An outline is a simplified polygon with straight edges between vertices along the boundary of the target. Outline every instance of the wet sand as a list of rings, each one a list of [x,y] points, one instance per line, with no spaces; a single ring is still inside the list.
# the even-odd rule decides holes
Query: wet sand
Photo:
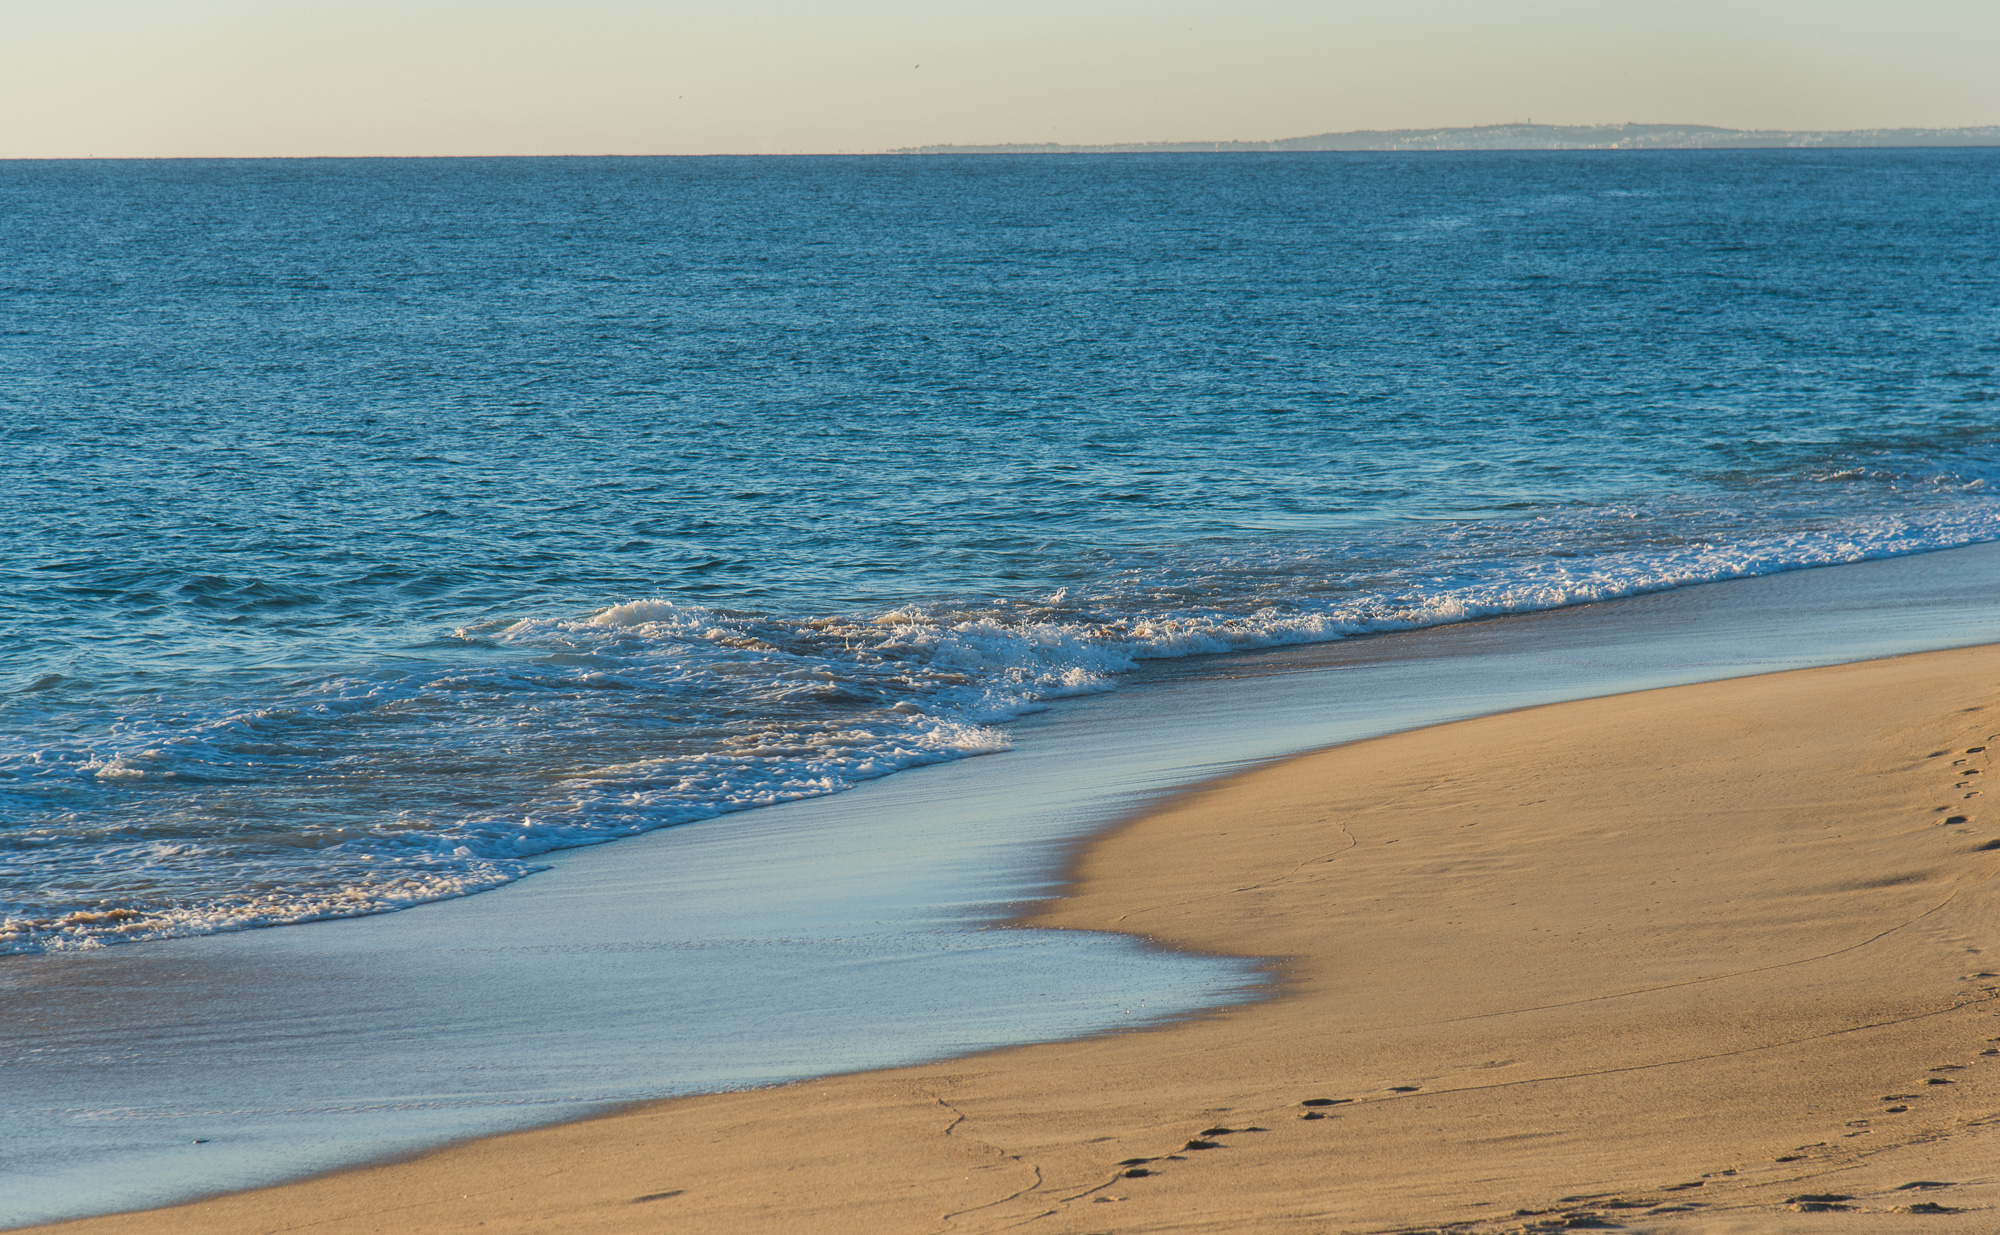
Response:
[[[1355,743],[1252,769],[1195,789],[1102,837],[1079,856],[1069,893],[1033,915],[1034,926],[1138,933],[1175,948],[1272,958],[1275,997],[1170,1026],[766,1089],[656,1103],[612,1116],[470,1142],[409,1160],[168,1209],[37,1228],[72,1232],[401,1231],[1376,1231],[1461,1225],[1475,1231],[1618,1225],[1637,1230],[1794,1231],[1905,1230],[1990,1231],[2000,1197],[2000,832],[1981,795],[2000,736],[2000,646],[1934,653],[1554,705]]]

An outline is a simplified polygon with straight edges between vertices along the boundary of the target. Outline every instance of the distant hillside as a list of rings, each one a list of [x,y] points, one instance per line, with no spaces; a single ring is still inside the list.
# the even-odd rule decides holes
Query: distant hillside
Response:
[[[914,154],[1029,153],[1397,151],[1810,148],[2000,146],[2000,126],[1924,129],[1873,129],[1834,131],[1745,130],[1699,125],[1636,124],[1584,126],[1511,124],[1458,128],[1342,132],[1269,141],[1167,142],[1096,145],[1028,144],[922,146],[893,151]]]

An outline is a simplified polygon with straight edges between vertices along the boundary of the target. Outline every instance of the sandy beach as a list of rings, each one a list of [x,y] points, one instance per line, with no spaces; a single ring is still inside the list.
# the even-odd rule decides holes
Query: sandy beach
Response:
[[[1070,890],[1029,919],[1033,926],[1139,934],[1173,948],[1270,959],[1273,998],[1174,1025],[767,1089],[656,1103],[599,1119],[474,1141],[416,1158],[173,1208],[30,1229],[67,1232],[684,1231],[1492,1231],[1616,1225],[1640,1231],[1990,1230],[2000,1190],[2000,908],[2000,837],[1979,795],[2000,737],[2000,647],[1984,647],[1660,690],[1507,713],[1333,748],[1212,781],[1107,833],[1079,855]]]

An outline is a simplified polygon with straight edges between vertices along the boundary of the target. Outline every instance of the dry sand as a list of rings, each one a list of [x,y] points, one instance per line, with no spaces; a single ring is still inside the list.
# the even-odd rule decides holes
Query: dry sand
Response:
[[[1528,1230],[1617,1225],[1640,1231],[2000,1230],[2000,818],[1978,795],[2000,744],[2000,648],[1976,648],[1559,705],[1362,742],[1258,768],[1204,786],[1102,837],[1079,858],[1074,887],[1031,919],[1038,926],[1140,933],[1175,947],[1274,958],[1277,998],[1162,1028],[762,1090],[666,1102],[599,1119],[476,1141],[409,1160],[169,1209],[40,1228],[68,1232],[989,1232]]]

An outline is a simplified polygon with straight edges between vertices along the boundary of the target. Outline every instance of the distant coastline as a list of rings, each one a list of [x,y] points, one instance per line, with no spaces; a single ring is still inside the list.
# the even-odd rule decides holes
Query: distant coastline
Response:
[[[1715,126],[1662,124],[1570,125],[1507,124],[1452,128],[1349,131],[1267,141],[1158,142],[1081,145],[1018,143],[987,145],[938,145],[898,148],[894,154],[1054,153],[1305,152],[1648,149],[1742,149],[2000,146],[2000,125],[1947,128],[1911,128],[1826,131],[1733,129]]]

